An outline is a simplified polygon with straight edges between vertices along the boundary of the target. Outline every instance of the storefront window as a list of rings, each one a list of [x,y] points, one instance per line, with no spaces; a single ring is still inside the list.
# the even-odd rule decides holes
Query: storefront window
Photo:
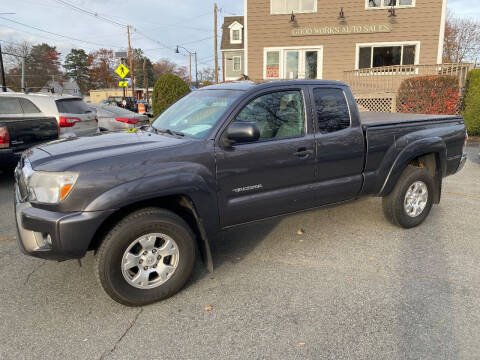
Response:
[[[293,11],[295,13],[299,13],[316,12],[316,0],[271,0],[271,14],[289,14]]]
[[[268,51],[266,54],[266,77],[269,78],[279,78],[280,76],[280,52],[278,51]]]
[[[358,65],[359,69],[375,67],[379,67],[397,65],[410,65],[415,64],[416,54],[416,45],[378,46],[372,45],[370,46],[363,46],[359,48]]]
[[[299,52],[297,51],[288,51],[286,55],[286,70],[287,78],[290,79],[298,79],[299,59]]]
[[[305,79],[317,79],[318,59],[318,51],[306,51],[305,54]]]

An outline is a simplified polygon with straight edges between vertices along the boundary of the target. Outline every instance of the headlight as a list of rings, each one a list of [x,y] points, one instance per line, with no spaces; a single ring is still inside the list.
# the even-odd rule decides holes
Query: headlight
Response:
[[[46,203],[57,203],[66,198],[71,191],[78,177],[78,173],[68,172],[52,172],[35,171],[27,178],[27,186],[29,190],[30,200]]]

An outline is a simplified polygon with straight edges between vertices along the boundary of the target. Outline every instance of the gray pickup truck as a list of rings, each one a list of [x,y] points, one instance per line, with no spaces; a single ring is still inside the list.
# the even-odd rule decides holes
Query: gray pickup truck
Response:
[[[392,224],[406,228],[417,226],[427,217],[433,204],[440,203],[443,178],[460,170],[465,162],[466,129],[462,117],[389,114],[360,114],[350,88],[343,83],[324,81],[289,81],[258,84],[247,82],[209,86],[193,92],[178,101],[160,115],[151,126],[131,131],[111,132],[90,137],[65,139],[27,150],[16,169],[15,202],[19,246],[26,254],[47,259],[61,260],[81,258],[91,249],[96,253],[96,274],[105,291],[116,301],[131,306],[143,305],[169,297],[181,289],[190,276],[198,251],[210,271],[213,267],[209,241],[225,229],[268,218],[344,202],[366,195],[382,197],[383,213]]]

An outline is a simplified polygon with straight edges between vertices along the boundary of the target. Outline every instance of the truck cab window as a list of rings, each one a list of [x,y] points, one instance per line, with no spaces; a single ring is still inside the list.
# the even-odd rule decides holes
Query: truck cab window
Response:
[[[19,100],[24,113],[27,114],[41,113],[37,106],[33,104],[30,100],[22,98],[19,99]]]
[[[318,129],[319,133],[328,133],[338,131],[350,127],[350,114],[347,102],[343,92],[341,89],[329,88],[315,88],[313,92],[315,103],[315,111],[317,119]]]
[[[234,121],[247,122],[255,122],[260,130],[260,140],[287,138],[304,136],[305,130],[305,125],[303,99],[300,91],[282,91],[264,95],[256,98],[243,108]]]
[[[14,97],[0,97],[0,114],[23,114],[23,111],[18,98]]]

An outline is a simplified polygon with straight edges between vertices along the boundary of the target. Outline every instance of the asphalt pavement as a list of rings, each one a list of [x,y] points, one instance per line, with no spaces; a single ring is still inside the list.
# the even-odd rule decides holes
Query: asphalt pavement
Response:
[[[383,218],[380,198],[366,198],[340,206],[308,212],[231,231],[212,246],[215,269],[210,275],[197,263],[194,276],[182,292],[163,302],[141,308],[127,308],[112,301],[99,286],[93,274],[94,257],[90,253],[79,268],[77,261],[55,262],[39,260],[22,255],[16,246],[12,201],[12,177],[8,174],[0,175],[0,359],[436,359],[478,359],[480,352],[480,205],[480,142],[469,145],[470,158],[462,172],[445,179],[441,204],[435,206],[424,224],[414,229],[405,230],[393,226]]]

